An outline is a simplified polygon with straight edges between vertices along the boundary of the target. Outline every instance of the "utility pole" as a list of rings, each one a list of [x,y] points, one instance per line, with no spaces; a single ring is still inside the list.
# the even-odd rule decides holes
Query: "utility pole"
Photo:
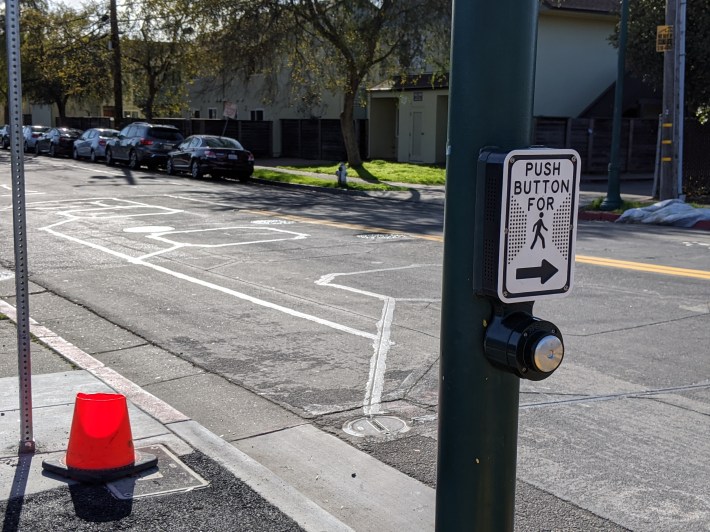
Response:
[[[113,54],[113,71],[114,93],[114,127],[118,129],[123,119],[123,104],[122,79],[120,41],[117,14],[117,4],[116,0],[110,0],[110,41]]]
[[[685,49],[686,27],[686,0],[675,0],[679,3],[676,7],[676,14],[674,46],[674,102],[675,122],[678,126],[673,128],[674,169],[673,173],[677,187],[677,197],[684,200],[683,189],[683,154],[685,111],[684,96],[685,74]]]
[[[676,15],[676,0],[666,0],[665,25],[672,27],[672,43],[663,50],[664,58],[663,99],[662,107],[661,132],[660,181],[659,193],[661,200],[677,198],[678,185],[676,179],[676,150],[674,146],[675,131],[679,126],[679,117],[675,113],[675,51],[677,40]]]

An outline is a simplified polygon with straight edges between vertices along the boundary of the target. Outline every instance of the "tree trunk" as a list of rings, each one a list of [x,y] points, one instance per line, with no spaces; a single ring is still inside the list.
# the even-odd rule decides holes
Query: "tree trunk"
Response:
[[[362,165],[362,161],[355,129],[354,116],[354,107],[357,91],[352,89],[346,91],[344,99],[343,109],[340,116],[341,130],[348,159],[348,163],[351,168],[360,168]],[[357,89],[358,84],[354,85]]]
[[[60,119],[64,119],[66,116],[66,106],[67,98],[61,97],[56,99],[56,103],[58,111],[58,114]]]

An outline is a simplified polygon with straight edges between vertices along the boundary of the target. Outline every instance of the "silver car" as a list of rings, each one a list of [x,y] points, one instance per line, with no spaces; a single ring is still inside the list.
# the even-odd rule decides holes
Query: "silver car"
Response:
[[[73,155],[73,159],[88,158],[93,162],[105,158],[105,148],[108,139],[115,137],[119,134],[119,131],[107,128],[92,128],[85,131],[79,138],[74,141]]]
[[[37,141],[42,134],[49,131],[50,127],[46,126],[38,125],[27,125],[23,127],[24,147],[24,151],[36,151],[36,145]]]

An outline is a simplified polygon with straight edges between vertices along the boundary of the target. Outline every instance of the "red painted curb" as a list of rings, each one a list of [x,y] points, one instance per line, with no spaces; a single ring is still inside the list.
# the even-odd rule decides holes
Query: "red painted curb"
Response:
[[[582,220],[591,221],[616,221],[620,216],[620,214],[613,213],[609,212],[599,211],[587,211],[583,210],[578,213],[578,219]]]

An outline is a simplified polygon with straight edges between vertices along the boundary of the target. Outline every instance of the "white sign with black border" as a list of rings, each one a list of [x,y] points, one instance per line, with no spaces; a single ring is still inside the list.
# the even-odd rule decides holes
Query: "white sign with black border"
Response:
[[[524,150],[514,150],[507,154],[503,167],[501,222],[498,263],[498,296],[501,301],[509,303],[565,297],[572,288],[577,224],[578,195],[580,176],[580,159],[576,150],[535,148]]]

